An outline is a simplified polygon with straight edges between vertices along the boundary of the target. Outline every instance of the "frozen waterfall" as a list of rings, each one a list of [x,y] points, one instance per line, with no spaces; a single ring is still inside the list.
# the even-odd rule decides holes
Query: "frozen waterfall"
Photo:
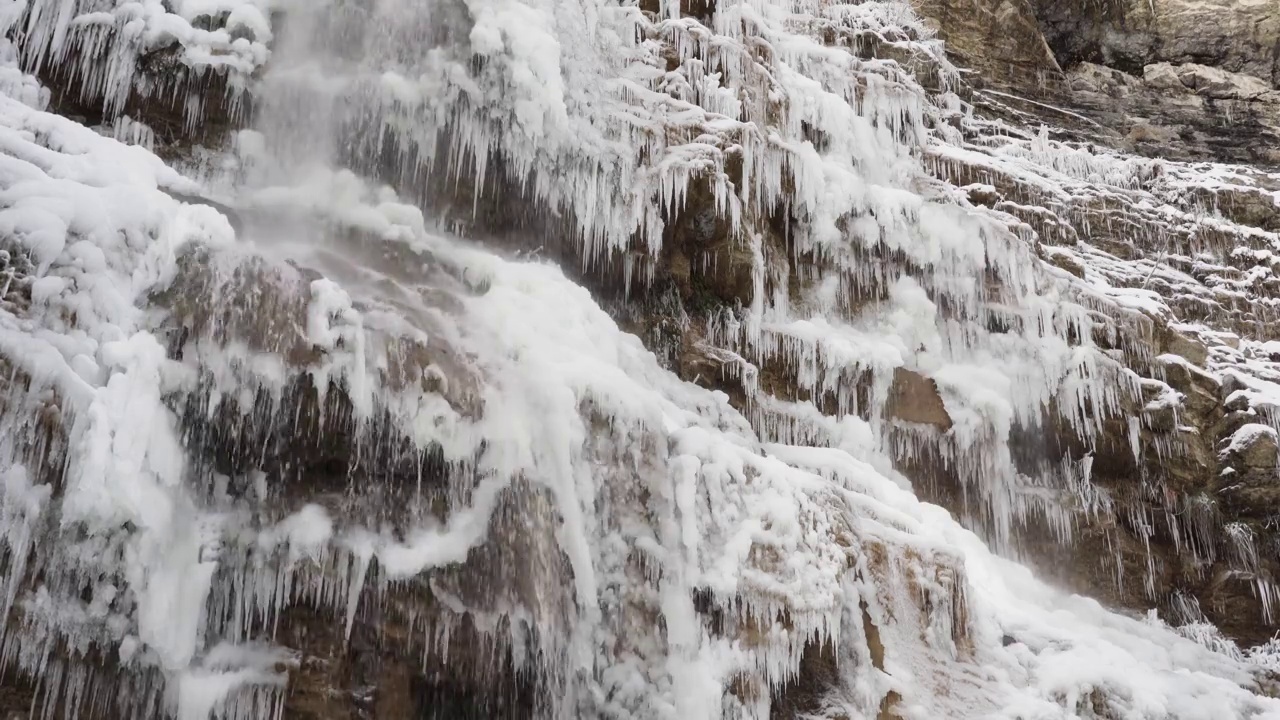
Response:
[[[1124,448],[1139,452],[1133,401],[1177,403],[1176,391],[1125,366],[1154,293],[1079,279],[1049,262],[1025,221],[969,202],[965,173],[988,164],[1060,199],[1149,187],[1147,160],[1077,150],[1036,133],[979,125],[940,44],[905,2],[520,0],[8,0],[0,79],[0,681],[32,686],[35,718],[292,718],[303,680],[323,689],[340,680],[313,645],[400,662],[342,683],[366,717],[513,718],[1100,718],[1204,720],[1280,717],[1267,653],[1242,651],[1206,624],[1178,628],[1051,587],[1021,563],[1021,532],[1033,524],[1068,544],[1081,517],[1113,513],[1108,492],[1091,483],[1092,448],[1120,422]],[[908,467],[930,467],[958,480],[957,514],[920,500]],[[73,85],[94,129],[48,111],[53,77]],[[1081,449],[1051,457],[1022,443],[1064,427]],[[210,132],[190,151],[156,156],[165,137]],[[969,146],[975,132],[1000,150],[982,155]],[[159,107],[169,126],[140,119]]]

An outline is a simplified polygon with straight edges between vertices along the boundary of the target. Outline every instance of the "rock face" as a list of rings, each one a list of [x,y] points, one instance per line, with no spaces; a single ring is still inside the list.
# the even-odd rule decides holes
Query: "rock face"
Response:
[[[1266,167],[1280,166],[1280,158],[1274,149],[1280,134],[1280,91],[1257,77],[1193,63],[1175,65],[1163,61],[1145,66],[1140,74],[1132,75],[1107,67],[1082,62],[1067,77],[1076,103],[1124,138],[1121,145],[1150,156],[1189,160],[1210,160],[1253,163]]]
[[[917,0],[913,5],[945,42],[948,55],[961,68],[970,73],[965,79],[984,85],[1034,87],[1045,82],[1053,82],[1061,71],[1052,49],[1046,42],[1028,0]]]
[[[616,718],[1251,717],[1280,711],[1268,694],[1280,577],[1280,346],[1272,341],[1280,296],[1276,5],[988,0],[756,3],[346,3],[147,3],[100,11],[35,1],[6,29],[0,138],[19,160],[0,164],[0,664],[0,706],[87,717]],[[1108,607],[1048,587],[1009,560]],[[49,103],[101,132],[43,112]],[[199,182],[144,151],[151,145]]]
[[[1086,62],[1108,66],[1139,76],[1147,66],[1160,63],[1209,66],[1221,71],[1251,76],[1274,88],[1280,86],[1280,55],[1276,52],[1280,29],[1280,7],[1262,0],[1118,0],[1108,2],[1033,0],[1029,3],[1055,56],[1064,67]]]
[[[957,62],[981,71],[973,80],[977,87],[1011,90],[1016,97],[977,94],[976,101],[998,113],[1021,113],[1094,142],[1153,157],[1247,163],[1269,167],[1280,166],[1276,149],[1280,136],[1280,56],[1276,50],[1280,29],[1280,12],[1273,3],[1187,0],[1047,1],[974,0],[966,3],[920,0],[914,5],[934,22]],[[990,36],[998,26],[1002,41],[994,43]]]
[[[995,161],[946,163],[944,175],[971,188],[970,201],[1008,212],[1034,231],[1049,262],[1084,280],[1151,291],[1152,303],[1137,304],[1138,336],[1118,343],[1129,367],[1146,378],[1127,410],[1130,426],[1117,422],[1093,451],[1091,478],[1112,495],[1102,523],[1086,522],[1066,554],[1051,541],[1039,547],[1044,568],[1060,568],[1062,582],[1124,606],[1142,607],[1155,602],[1177,618],[1189,597],[1196,602],[1187,622],[1206,617],[1246,645],[1272,636],[1271,591],[1259,588],[1280,570],[1259,547],[1280,547],[1263,519],[1278,511],[1266,489],[1275,483],[1271,400],[1254,395],[1257,352],[1277,333],[1270,259],[1280,216],[1280,177],[1248,168],[1223,168],[1238,181],[1184,182],[1172,160],[1252,163],[1262,168],[1280,167],[1280,53],[1280,7],[1267,2],[979,2],[968,18],[1005,13],[1015,41],[996,50],[979,41],[982,26],[945,21],[954,8],[945,3],[916,3],[938,25],[957,61],[998,69],[1008,46],[1020,48],[1023,72],[986,72],[999,94],[975,82],[974,101],[989,117],[1043,123],[1052,129],[1046,136],[1078,147],[1103,146],[1163,159],[1146,167],[1099,164],[1056,169],[1108,188],[1090,200],[1062,200],[1040,190],[1049,172],[999,168]],[[1203,206],[1222,222],[1211,231],[1186,223]],[[1038,50],[1031,24],[1037,24],[1050,53]],[[1150,214],[1150,203],[1183,209]],[[1069,429],[1054,444],[1071,447]],[[1233,373],[1248,366],[1250,381]]]

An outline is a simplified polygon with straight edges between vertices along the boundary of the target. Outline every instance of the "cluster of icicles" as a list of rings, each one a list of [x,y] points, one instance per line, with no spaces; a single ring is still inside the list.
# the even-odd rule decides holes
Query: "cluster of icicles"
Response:
[[[35,685],[37,714],[262,718],[283,712],[292,671],[307,659],[278,637],[291,607],[314,607],[336,620],[344,640],[372,616],[403,626],[425,665],[445,666],[469,632],[535,683],[528,714],[540,717],[765,718],[784,697],[820,717],[985,717],[1280,718],[1280,703],[1254,694],[1258,667],[1215,637],[1198,644],[1154,618],[1133,620],[1045,586],[936,507],[919,502],[894,462],[932,447],[983,502],[996,545],[1007,545],[1020,519],[1043,513],[1069,538],[1071,515],[1026,486],[1008,453],[1011,428],[1039,426],[1049,406],[1087,439],[1139,381],[1087,342],[1099,300],[1039,264],[1025,243],[994,219],[960,206],[920,168],[921,146],[950,139],[946,117],[964,110],[945,85],[955,73],[906,3],[721,2],[710,19],[592,0],[488,0],[478,3],[299,3],[278,40],[253,0],[57,4],[38,0],[4,10],[10,36],[0,109],[0,233],[5,271],[0,302],[0,582],[4,605],[0,666]],[[760,395],[746,418],[724,396],[678,379],[553,264],[510,260],[436,233],[416,205],[366,176],[390,146],[401,178],[446,171],[482,187],[491,161],[540,205],[575,218],[586,268],[626,253],[629,282],[646,282],[663,239],[663,220],[702,182],[753,260],[753,295],[717,321],[707,338],[753,394],[759,365],[783,357],[805,393],[835,395],[835,412]],[[186,102],[190,126],[207,105],[258,96],[256,129],[242,131],[198,184],[141,147],[155,138],[133,120],[105,136],[42,110],[49,97],[13,61],[59,65],[110,112],[171,91],[136,73],[139,57],[174,51],[195,78],[218,76],[227,95]],[[882,410],[896,368],[930,377],[946,405],[951,429],[894,425]],[[760,228],[780,208],[790,216],[794,257],[810,259],[816,281],[796,294]],[[1046,469],[1043,481],[1095,512],[1110,512],[1084,461]],[[929,61],[942,87],[931,97],[902,65],[855,52],[881,44]],[[176,200],[219,192],[248,219],[238,231],[213,206]],[[842,287],[885,285],[884,301],[856,311]],[[476,699],[504,663],[474,660]],[[830,660],[823,686],[799,699],[815,666]],[[846,383],[871,374],[870,409]],[[1012,331],[986,330],[993,315]]]

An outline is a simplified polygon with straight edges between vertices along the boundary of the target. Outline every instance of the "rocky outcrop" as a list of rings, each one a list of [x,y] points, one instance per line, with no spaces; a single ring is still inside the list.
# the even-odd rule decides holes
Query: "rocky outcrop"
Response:
[[[1109,0],[1101,3],[1090,0],[1031,0],[1030,5],[1059,64],[1070,66],[1085,62],[1108,66],[1139,77],[1149,65],[1161,63],[1210,66],[1222,71],[1249,75],[1274,88],[1280,87],[1280,44],[1280,8],[1267,0]]]
[[[912,4],[945,43],[948,56],[961,68],[967,81],[984,86],[1005,87],[1009,86],[1032,87],[1048,82],[1055,82],[1061,73],[1059,64],[1043,35],[1028,0],[914,0]]]
[[[1154,157],[1248,163],[1272,167],[1280,166],[1276,148],[1280,143],[1280,12],[1272,3],[1217,0],[1018,1],[1004,0],[917,0],[915,7],[934,22],[957,63],[980,70],[970,81],[976,89],[975,104],[995,115],[1046,123],[1079,139]],[[999,27],[1000,43],[989,38]]]
[[[115,125],[120,133],[126,125],[142,122],[135,130],[162,149],[204,143],[214,146],[226,143],[231,132],[248,118],[246,85],[267,59],[272,36],[268,14],[253,3],[230,10],[212,6],[175,7],[171,4],[147,3],[147,8],[119,6],[95,13],[83,8],[54,14],[26,5],[4,24],[22,69],[37,75],[50,90],[49,102],[56,111],[90,125]]]
[[[1266,167],[1280,166],[1280,156],[1275,149],[1280,138],[1280,91],[1257,77],[1192,63],[1178,65],[1162,62],[1148,65],[1137,75],[1090,63],[1079,63],[1068,72],[1069,101],[1123,139],[1118,145],[1149,156],[1183,160],[1208,160],[1251,163]]]

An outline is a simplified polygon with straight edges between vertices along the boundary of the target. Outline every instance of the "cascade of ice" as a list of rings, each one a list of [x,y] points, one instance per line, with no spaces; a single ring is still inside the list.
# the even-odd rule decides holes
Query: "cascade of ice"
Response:
[[[1090,455],[1045,458],[1016,442],[1054,424],[1089,442],[1145,382],[1093,343],[1098,313],[1115,301],[1049,268],[1000,217],[956,202],[956,188],[926,173],[963,155],[955,71],[905,2],[722,2],[706,13],[676,2],[636,5],[598,0],[92,2],[21,1],[0,16],[17,45],[0,77],[0,226],[7,274],[0,297],[0,580],[5,606],[0,668],[37,679],[41,715],[265,718],[285,711],[287,683],[312,671],[293,634],[302,607],[341,627],[340,648],[368,633],[438,681],[429,711],[445,718],[460,695],[479,716],[651,718],[872,717],[1280,717],[1280,703],[1254,694],[1257,669],[1229,644],[1111,613],[1092,601],[1051,590],[938,507],[918,501],[904,470],[955,474],[971,525],[998,551],[1014,550],[1019,526],[1043,520],[1065,541],[1077,515],[1111,514],[1110,498],[1090,483]],[[736,292],[701,317],[703,346],[723,374],[711,390],[681,380],[570,276],[643,294],[689,237],[680,217],[700,211],[730,250],[683,258],[703,283],[734,275]],[[49,97],[13,63],[56,68],[111,117],[160,96],[194,126],[215,106],[255,117],[199,185],[149,153],[161,133],[122,115],[108,138],[42,110]],[[1037,137],[1008,143],[1004,167],[1039,166],[1049,195],[1077,183],[1138,184],[1147,167],[1073,153]],[[445,235],[443,221],[521,249],[556,246],[567,270]],[[482,227],[493,195],[537,217],[526,227]],[[137,60],[160,54],[186,69],[158,83]],[[195,197],[212,192],[237,208],[239,228]],[[1256,550],[1241,530],[1232,562],[1256,571]],[[915,381],[936,404],[921,415],[904,398]],[[1195,513],[1187,515],[1188,542],[1206,543]]]

